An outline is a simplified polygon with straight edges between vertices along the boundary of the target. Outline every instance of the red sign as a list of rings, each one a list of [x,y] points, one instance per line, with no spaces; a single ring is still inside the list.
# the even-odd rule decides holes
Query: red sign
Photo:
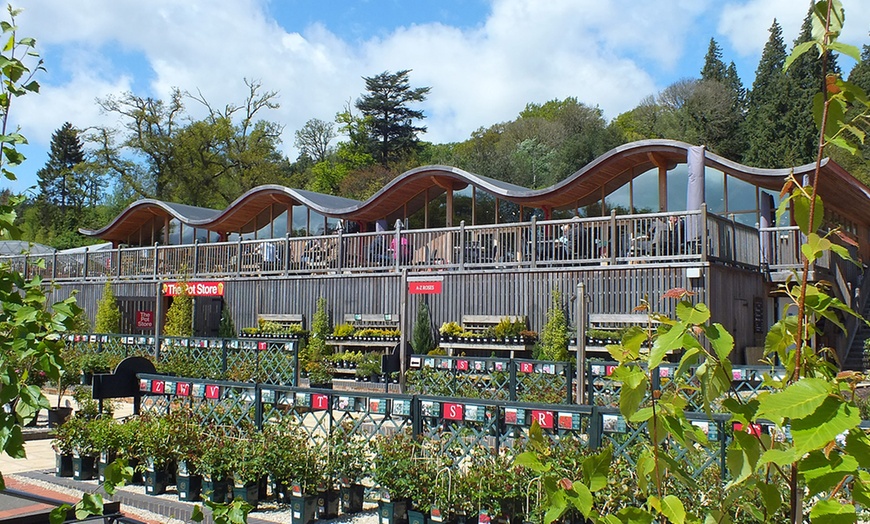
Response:
[[[464,405],[460,404],[452,403],[443,403],[442,408],[443,418],[450,420],[464,420]]]
[[[329,408],[329,396],[324,394],[311,394],[311,409],[325,410]]]
[[[186,291],[189,296],[208,296],[215,297],[224,295],[224,282],[188,282],[186,285]],[[162,294],[165,296],[177,296],[183,293],[184,282],[164,282],[162,285]]]
[[[469,368],[469,364],[468,360],[457,360],[456,363],[456,369],[460,371],[467,371]]]
[[[216,385],[205,385],[205,398],[210,399],[215,399],[219,398],[220,392],[220,386]]]
[[[136,328],[154,328],[154,316],[153,311],[136,311]]]
[[[408,281],[408,290],[409,294],[442,294],[442,281]]]
[[[533,373],[534,369],[533,363],[529,362],[520,362],[520,372],[525,373]]]
[[[532,410],[532,420],[537,422],[541,428],[549,429],[554,427],[554,419],[553,412],[547,411]]]
[[[185,383],[181,382],[176,384],[176,394],[179,396],[189,396],[191,392],[191,383]]]
[[[162,394],[164,393],[164,389],[165,383],[162,381],[154,380],[153,382],[152,380],[151,391],[153,393]]]

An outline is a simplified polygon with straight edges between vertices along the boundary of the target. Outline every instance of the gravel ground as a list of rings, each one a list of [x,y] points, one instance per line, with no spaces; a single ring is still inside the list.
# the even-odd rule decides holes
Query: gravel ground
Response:
[[[281,524],[290,524],[292,520],[291,511],[287,505],[279,505],[274,502],[268,501],[259,503],[257,509],[250,514],[251,517]],[[335,519],[320,522],[334,524],[378,524],[378,518],[375,503],[366,503],[363,512],[358,514],[341,516]],[[125,514],[141,520],[157,523],[176,524],[184,524],[183,520],[173,519],[129,506],[123,505],[121,511]],[[10,476],[23,484],[28,484],[76,497],[81,497],[81,492],[51,483],[17,475]],[[146,488],[142,485],[127,485],[118,489],[133,493],[144,494]],[[179,501],[172,486],[169,492],[154,497],[175,501]],[[97,491],[97,481],[88,481]],[[188,503],[192,505],[202,503]]]

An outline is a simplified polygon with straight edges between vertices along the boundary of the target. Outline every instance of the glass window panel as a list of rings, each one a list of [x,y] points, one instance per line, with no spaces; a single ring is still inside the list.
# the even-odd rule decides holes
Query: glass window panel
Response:
[[[475,190],[475,223],[484,225],[495,224],[496,218],[495,197],[491,194],[479,188]]]
[[[327,217],[327,233],[332,234],[336,233],[341,226],[341,220],[337,218],[331,217]]]
[[[705,201],[709,212],[720,214],[725,214],[724,183],[725,177],[724,173],[714,168],[705,167]]]
[[[438,228],[446,226],[446,193],[441,189],[438,195],[432,196],[430,189],[430,200],[428,204],[428,228]]]
[[[300,205],[294,205],[292,208],[292,236],[296,237],[299,236],[308,236],[308,208]]]
[[[687,164],[679,164],[673,169],[668,171],[667,176],[667,203],[668,211],[677,211],[686,210],[687,206],[688,172]]]
[[[518,204],[505,200],[499,200],[498,205],[498,223],[515,223],[520,221],[520,207]]]
[[[753,210],[758,208],[756,197],[756,186],[732,176],[729,176],[727,181],[728,209],[729,213]]]
[[[563,210],[553,210],[551,214],[552,219],[556,220],[563,219],[569,219],[574,217],[575,209],[565,209]]]
[[[729,214],[729,216],[733,216],[734,220],[739,223],[750,226],[756,227],[758,223],[758,217],[757,213],[753,212],[749,212],[745,213],[736,213],[732,215]]]
[[[541,209],[529,207],[522,207],[523,220],[521,221],[526,222],[531,221],[533,216],[536,217],[536,220],[544,220],[545,218],[544,211]]]
[[[181,242],[181,222],[177,219],[171,219],[169,223],[169,245],[179,245]]]
[[[312,210],[309,210],[309,235],[320,236],[326,234],[326,223],[325,216],[318,213]]]
[[[276,205],[273,212],[275,216],[272,222],[272,234],[273,238],[282,238],[286,236],[287,232],[287,209],[283,206]]]
[[[195,235],[195,228],[188,226],[183,225],[182,229],[181,244],[193,244],[195,238],[194,233]]]
[[[407,212],[410,213],[407,220],[408,228],[413,229],[421,229],[426,227],[425,215],[426,211],[426,207],[427,191],[422,191],[410,200],[406,205]]]
[[[654,168],[643,173],[632,180],[632,203],[635,213],[647,213],[658,212],[659,206],[658,169]]]
[[[261,239],[267,239],[272,237],[271,216],[271,206],[270,206],[259,213],[256,218],[256,238]]]
[[[630,214],[631,206],[630,198],[631,196],[631,188],[629,183],[624,184],[624,185],[607,195],[605,202],[608,212],[615,209],[618,215]]]
[[[473,187],[469,185],[464,189],[453,192],[453,224],[458,226],[462,220],[467,225],[473,225],[473,217],[472,213],[473,207]]]
[[[603,215],[602,202],[600,200],[596,202],[588,205],[581,208],[580,217],[599,217]]]

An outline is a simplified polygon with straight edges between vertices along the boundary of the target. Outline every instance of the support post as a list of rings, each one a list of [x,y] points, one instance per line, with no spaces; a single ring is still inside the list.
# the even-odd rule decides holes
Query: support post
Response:
[[[408,332],[408,283],[407,268],[403,268],[401,273],[400,284],[401,288],[400,293],[401,300],[400,309],[400,346],[399,350],[400,362],[399,385],[401,394],[404,394],[406,385],[405,378],[407,363],[406,347],[409,339]]]
[[[584,281],[577,284],[577,299],[576,338],[577,342],[576,353],[576,371],[577,375],[575,403],[581,405],[586,404],[586,357],[585,353],[586,345],[586,325],[588,316],[587,309],[585,287]]]
[[[158,281],[156,287],[155,317],[154,320],[154,352],[155,360],[159,359],[160,355],[160,336],[162,325],[162,283]]]

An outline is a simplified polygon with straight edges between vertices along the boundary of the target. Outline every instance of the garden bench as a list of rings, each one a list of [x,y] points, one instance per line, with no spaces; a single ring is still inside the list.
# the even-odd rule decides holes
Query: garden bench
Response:
[[[293,324],[298,324],[304,326],[304,318],[303,314],[258,314],[257,318],[258,322],[273,322],[285,326]]]

